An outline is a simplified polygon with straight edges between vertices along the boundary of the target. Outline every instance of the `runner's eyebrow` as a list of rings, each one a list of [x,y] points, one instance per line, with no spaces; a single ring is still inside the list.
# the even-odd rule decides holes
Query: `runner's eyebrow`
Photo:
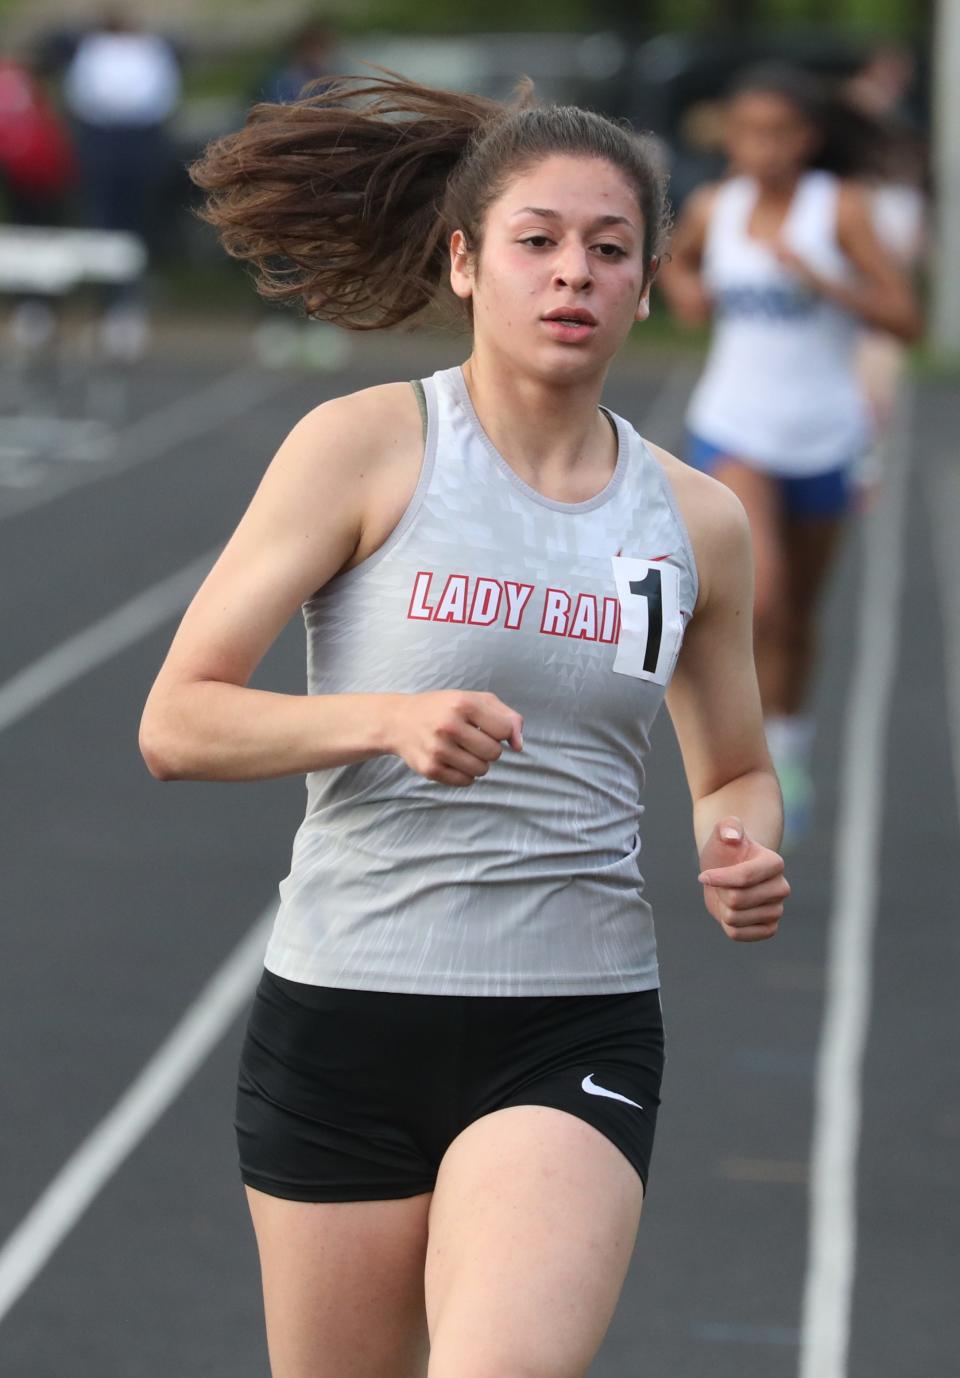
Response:
[[[597,216],[591,223],[591,226],[625,225],[632,229],[636,228],[633,223],[626,216],[607,214]],[[525,206],[510,213],[511,217],[527,214],[532,214],[539,217],[561,219],[560,213],[554,209],[530,206]]]

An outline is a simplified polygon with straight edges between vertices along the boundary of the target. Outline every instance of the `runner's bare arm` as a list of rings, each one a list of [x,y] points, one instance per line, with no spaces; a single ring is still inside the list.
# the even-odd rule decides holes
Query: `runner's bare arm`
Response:
[[[658,274],[658,279],[673,313],[682,324],[692,326],[704,324],[710,318],[712,307],[702,281],[701,268],[708,224],[717,188],[712,184],[700,188],[693,192],[685,203],[672,236],[669,254]]]
[[[854,282],[842,282],[825,278],[811,270],[801,257],[781,243],[776,248],[782,262],[818,292],[860,317],[865,324],[893,335],[908,343],[917,342],[923,335],[923,318],[909,279],[876,235],[865,190],[853,182],[843,182],[840,188],[837,221],[837,237],[840,248],[858,272]]]
[[[679,481],[675,487],[691,535],[700,578],[700,593],[695,613],[689,625],[667,697],[668,708],[676,731],[693,803],[694,832],[700,852],[719,821],[733,814],[742,820],[749,836],[765,848],[776,849],[783,829],[780,790],[767,750],[753,655],[753,570],[747,519],[739,500],[723,485],[672,460]]]
[[[152,773],[161,779],[250,779],[295,774],[358,761],[389,751],[400,755],[419,773],[447,784],[466,785],[485,772],[507,738],[519,748],[520,719],[490,694],[443,693],[416,695],[356,694],[314,696],[279,694],[246,687],[255,668],[299,606],[338,572],[380,544],[399,517],[415,485],[423,438],[415,397],[407,384],[392,384],[325,403],[302,420],[282,444],[231,539],[186,612],[147,701],[141,725],[141,750]]]
[[[784,862],[777,852],[782,832],[782,806],[779,786],[766,747],[754,662],[752,617],[753,575],[747,518],[738,500],[728,489],[653,447],[670,476],[693,543],[700,579],[700,593],[666,700],[677,733],[691,794],[705,905],[729,939],[740,943],[766,940],[776,935],[790,887],[784,876]]]

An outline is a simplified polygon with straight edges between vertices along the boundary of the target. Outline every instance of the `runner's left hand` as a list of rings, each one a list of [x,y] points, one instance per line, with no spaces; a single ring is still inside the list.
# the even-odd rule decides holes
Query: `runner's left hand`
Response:
[[[780,264],[796,277],[808,288],[821,293],[824,289],[824,281],[804,258],[787,245],[781,238],[772,242],[773,252]]]
[[[702,870],[698,878],[703,886],[706,907],[732,940],[741,942],[762,940],[775,936],[790,887],[784,876],[784,860],[778,853],[762,846],[748,836],[741,820],[733,815],[717,822],[700,855]]]

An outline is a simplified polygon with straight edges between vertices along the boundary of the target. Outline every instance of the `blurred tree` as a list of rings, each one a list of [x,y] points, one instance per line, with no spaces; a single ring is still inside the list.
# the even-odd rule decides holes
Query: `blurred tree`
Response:
[[[929,20],[934,0],[555,0],[547,7],[538,0],[462,0],[454,7],[445,0],[315,0],[296,9],[300,20],[313,14],[344,30],[355,32],[375,27],[403,32],[459,33],[528,30],[554,31],[614,28],[625,34],[647,35],[678,29],[813,22],[893,33],[919,32]],[[206,28],[212,15],[229,28],[231,23],[244,23],[268,10],[261,0],[181,0],[174,7],[170,0],[142,0],[142,8],[187,35],[193,24]],[[64,9],[62,0],[0,0],[0,15],[7,25],[15,17],[22,28],[34,29]],[[94,13],[99,7],[95,0],[71,0],[69,8],[74,16]],[[262,21],[251,28],[262,38]]]
[[[614,28],[623,33],[649,35],[675,29],[761,26],[782,23],[817,23],[895,33],[914,32],[921,27],[932,0],[640,0],[554,0],[548,8],[535,0],[461,0],[455,8],[442,0],[369,0],[341,18],[349,29],[380,27],[402,31],[473,32]]]

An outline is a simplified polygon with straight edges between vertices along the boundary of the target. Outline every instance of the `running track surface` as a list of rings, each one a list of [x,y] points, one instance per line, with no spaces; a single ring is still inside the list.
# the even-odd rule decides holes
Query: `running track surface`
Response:
[[[851,693],[862,616],[864,529],[850,539],[829,596],[818,695],[818,811],[814,833],[788,866],[795,893],[777,941],[747,948],[728,943],[700,904],[686,793],[666,714],[659,724],[648,782],[643,865],[658,922],[670,1054],[651,1187],[626,1291],[592,1375],[614,1378],[793,1378],[805,1360],[812,1140],[822,1018],[834,971],[827,938],[839,893],[858,895],[864,875],[844,873],[837,837],[865,811],[844,814],[849,772],[860,770],[880,825],[853,868],[877,879],[876,935],[847,972],[867,985],[864,1056],[851,1085],[863,1095],[860,1146],[847,1187],[856,1232],[848,1360],[814,1378],[949,1378],[959,1372],[958,1255],[960,1243],[958,1056],[960,1041],[956,762],[960,683],[960,479],[951,445],[960,406],[946,385],[919,385],[909,432],[901,578],[874,615],[893,630],[889,710],[867,762],[850,762]],[[0,1248],[13,1237],[51,1182],[113,1108],[273,897],[303,805],[303,782],[157,785],[146,773],[135,746],[140,709],[176,622],[161,610],[154,630],[110,653],[0,730],[5,805],[0,1026],[3,1131],[0,1135]],[[340,374],[230,375],[222,365],[155,362],[132,379],[127,439],[114,461],[63,476],[63,465],[7,469],[0,487],[0,684],[222,542],[240,515],[266,461],[292,422],[323,397],[458,360],[457,343],[421,359],[358,354]],[[13,1378],[266,1376],[255,1248],[235,1167],[231,1104],[242,1017],[235,1017],[179,1094],[124,1158],[0,1321],[0,1372]],[[605,399],[657,442],[677,447],[688,372],[635,359],[612,376]],[[293,623],[258,672],[256,683],[299,693],[303,683],[301,629]],[[165,430],[182,410],[193,418],[180,436]],[[840,1219],[818,1241],[831,1253]]]

